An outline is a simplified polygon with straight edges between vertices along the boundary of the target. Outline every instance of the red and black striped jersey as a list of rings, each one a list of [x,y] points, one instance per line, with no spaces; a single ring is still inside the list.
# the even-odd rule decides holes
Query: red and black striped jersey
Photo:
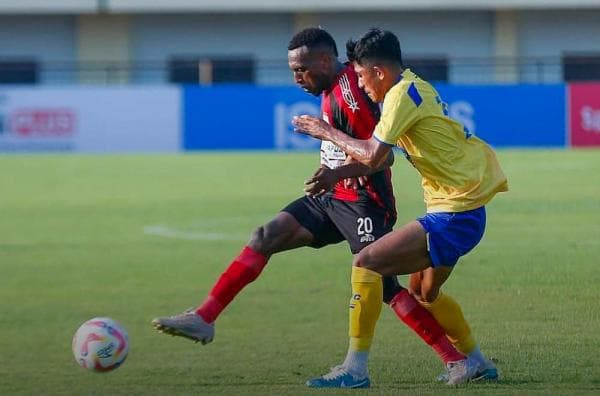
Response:
[[[333,86],[323,92],[321,104],[322,116],[325,121],[337,129],[357,139],[369,139],[380,117],[380,110],[377,104],[373,103],[358,85],[358,78],[351,64],[346,64],[336,78]],[[343,181],[338,182],[331,193],[334,198],[346,201],[373,200],[379,205],[395,212],[395,202],[391,178],[391,169],[387,169],[370,175],[366,186],[360,186],[357,190],[344,187]],[[333,169],[343,165],[346,159],[346,154],[339,147],[328,141],[323,141],[321,145],[321,164]]]

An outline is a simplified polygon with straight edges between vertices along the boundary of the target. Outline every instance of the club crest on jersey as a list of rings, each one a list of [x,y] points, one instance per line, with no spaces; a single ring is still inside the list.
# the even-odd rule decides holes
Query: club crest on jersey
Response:
[[[339,84],[341,88],[342,96],[345,102],[352,111],[353,113],[359,109],[358,103],[354,97],[351,90],[349,80],[347,74],[343,74],[339,80]]]

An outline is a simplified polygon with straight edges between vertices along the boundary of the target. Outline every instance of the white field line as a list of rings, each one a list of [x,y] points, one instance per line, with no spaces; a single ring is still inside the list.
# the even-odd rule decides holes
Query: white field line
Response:
[[[272,213],[268,214],[245,216],[237,216],[223,217],[208,219],[199,219],[190,223],[190,226],[196,228],[214,228],[221,227],[224,225],[231,225],[236,226],[240,224],[251,223],[255,226],[258,226],[267,222],[267,221],[276,215]]]

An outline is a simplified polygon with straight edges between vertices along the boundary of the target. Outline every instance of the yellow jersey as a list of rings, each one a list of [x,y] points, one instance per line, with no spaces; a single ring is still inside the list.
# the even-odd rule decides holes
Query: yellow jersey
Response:
[[[421,175],[427,212],[461,212],[479,208],[491,200],[497,192],[508,191],[508,183],[494,152],[485,142],[472,134],[461,124],[448,116],[447,107],[431,84],[421,79],[407,68],[402,74],[400,79],[387,93],[384,99],[381,118],[376,127],[373,135],[378,141],[392,146],[397,145]]]

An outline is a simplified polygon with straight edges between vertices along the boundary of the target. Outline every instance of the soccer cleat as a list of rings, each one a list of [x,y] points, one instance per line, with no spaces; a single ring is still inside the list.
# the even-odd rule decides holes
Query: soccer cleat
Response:
[[[448,381],[448,375],[447,371],[445,371],[441,373],[436,377],[436,382],[445,383]]]
[[[473,382],[496,381],[499,379],[498,371],[495,365],[491,360],[487,360],[484,367],[479,367],[474,377],[469,381]],[[446,383],[449,379],[448,373],[447,371],[440,374],[436,379],[437,382],[442,382]]]
[[[368,376],[361,379],[355,377],[347,371],[342,365],[333,367],[329,373],[317,378],[306,381],[306,386],[313,388],[370,388],[370,380]]]
[[[190,339],[197,342],[200,342],[204,345],[213,341],[214,335],[214,324],[206,323],[203,318],[192,310],[188,310],[183,313],[173,316],[156,318],[152,320],[152,324],[158,331],[175,336],[178,336]]]
[[[488,359],[484,366],[480,366],[476,374],[471,380],[473,382],[494,381],[497,381],[499,377],[498,371],[496,366],[492,361]]]
[[[446,383],[448,385],[456,385],[464,383],[474,378],[478,370],[479,366],[477,363],[468,358],[462,360],[446,363],[448,379]]]

